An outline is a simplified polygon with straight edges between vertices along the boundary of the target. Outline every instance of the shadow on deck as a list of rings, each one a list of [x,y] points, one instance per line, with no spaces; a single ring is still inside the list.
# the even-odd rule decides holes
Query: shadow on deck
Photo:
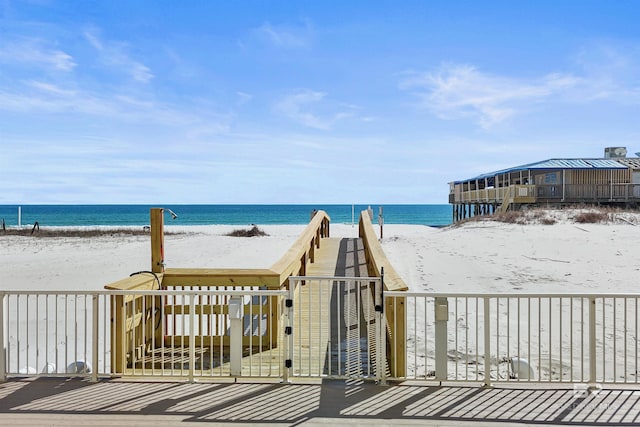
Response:
[[[598,394],[578,398],[571,389],[527,388],[490,388],[455,386],[429,386],[399,385],[383,387],[361,382],[325,381],[320,384],[231,384],[104,381],[92,383],[76,379],[40,378],[32,380],[13,380],[0,384],[0,424],[32,424],[63,425],[102,424],[170,425],[208,422],[242,424],[266,423],[283,425],[314,424],[339,424],[368,425],[372,423],[412,425],[463,425],[467,422],[508,425],[515,424],[573,425],[578,424],[603,425],[636,425],[640,420],[640,392],[629,390],[603,390]]]

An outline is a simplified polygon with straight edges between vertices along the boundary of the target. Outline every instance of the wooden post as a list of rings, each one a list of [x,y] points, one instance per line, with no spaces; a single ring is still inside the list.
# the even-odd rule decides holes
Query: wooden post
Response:
[[[112,324],[111,331],[112,348],[111,355],[111,374],[123,373],[125,372],[126,364],[126,349],[127,347],[125,325],[126,320],[125,299],[123,295],[112,296],[111,313],[111,320]]]
[[[315,261],[315,248],[316,246],[315,241],[315,237],[311,239],[309,250],[309,261],[310,263],[314,263]]]
[[[272,297],[268,297],[269,303],[269,318],[267,321],[267,329],[266,336],[269,336],[271,345],[275,348],[279,346],[279,323],[284,313],[280,313],[280,308],[284,306],[284,304],[280,305],[280,301],[279,297]],[[267,346],[270,344],[263,344],[263,347]]]
[[[164,272],[164,230],[163,232],[164,224],[164,210],[161,208],[151,208],[150,213],[151,241],[151,271],[155,273],[160,273]]]
[[[398,378],[406,376],[406,335],[405,312],[405,297],[388,298],[384,310],[387,319],[388,329],[388,354],[387,358],[392,376]]]

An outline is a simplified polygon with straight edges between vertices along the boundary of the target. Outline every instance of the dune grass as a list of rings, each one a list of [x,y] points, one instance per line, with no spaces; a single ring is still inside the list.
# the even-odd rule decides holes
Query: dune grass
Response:
[[[235,237],[255,237],[268,236],[268,234],[261,229],[254,225],[251,229],[237,229],[230,232],[225,235]]]
[[[4,236],[22,236],[38,238],[51,238],[62,237],[85,238],[112,236],[150,236],[150,231],[149,227],[139,227],[105,228],[89,228],[35,227],[26,228],[10,227],[4,230],[0,229],[0,238]],[[165,235],[175,235],[184,233],[165,230]]]
[[[636,216],[640,215],[639,210],[629,210],[607,207],[582,206],[578,207],[559,209],[538,208],[503,212],[498,212],[492,215],[476,216],[460,221],[453,225],[460,225],[468,222],[487,221],[493,221],[505,223],[522,225],[529,224],[534,224],[551,225],[559,223],[597,224],[620,223],[634,223],[639,220],[631,221],[625,218],[625,215],[632,215]]]

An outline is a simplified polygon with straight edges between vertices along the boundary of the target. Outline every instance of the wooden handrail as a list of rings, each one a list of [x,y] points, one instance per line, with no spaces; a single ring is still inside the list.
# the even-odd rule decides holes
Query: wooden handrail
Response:
[[[168,268],[162,273],[158,273],[163,287],[168,286],[249,286],[258,284],[273,288],[279,288],[287,284],[288,277],[292,275],[304,275],[306,271],[306,263],[314,261],[315,251],[320,245],[321,238],[329,237],[329,230],[330,218],[324,210],[318,210],[304,230],[284,255],[268,269],[233,269],[223,268],[219,269],[199,268]],[[154,284],[155,278],[149,274],[141,277],[129,278],[104,286],[108,289],[119,290],[150,289]]]
[[[404,376],[406,372],[406,341],[405,306],[405,298],[399,297],[394,299],[387,299],[383,312],[386,318],[387,350],[387,358],[392,375],[398,377]],[[383,251],[371,222],[368,211],[361,211],[359,223],[359,235],[363,242],[369,275],[379,277],[384,266],[384,290],[391,291],[407,291],[408,287],[392,266]]]
[[[277,273],[270,269],[219,269],[197,268],[166,268],[164,274],[162,283],[164,287],[195,286],[215,287],[218,286],[250,286],[263,285],[269,288],[280,288],[280,277]]]
[[[381,269],[384,266],[384,278],[385,290],[394,291],[407,291],[408,287],[403,280],[395,270],[387,258],[379,242],[368,213],[365,209],[361,213],[359,223],[359,234],[363,242],[366,254],[368,269],[371,276],[379,277]]]
[[[315,249],[320,247],[320,242],[321,238],[329,237],[329,228],[330,218],[324,210],[318,210],[315,214],[303,232],[285,254],[276,262],[271,266],[271,270],[279,275],[280,285],[286,285],[289,276],[294,275],[305,275],[306,271],[306,264],[308,261],[313,262]]]

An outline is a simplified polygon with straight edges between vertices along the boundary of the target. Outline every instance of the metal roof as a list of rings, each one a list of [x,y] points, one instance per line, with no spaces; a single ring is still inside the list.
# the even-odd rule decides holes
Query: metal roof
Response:
[[[637,158],[623,158],[617,159],[620,163],[629,167],[629,168],[636,169],[640,169],[640,158],[636,157]]]
[[[472,181],[481,180],[499,175],[515,172],[533,170],[573,169],[627,169],[629,166],[619,161],[624,159],[598,158],[596,159],[551,159],[505,169],[483,174],[469,179],[454,181],[455,184]]]

